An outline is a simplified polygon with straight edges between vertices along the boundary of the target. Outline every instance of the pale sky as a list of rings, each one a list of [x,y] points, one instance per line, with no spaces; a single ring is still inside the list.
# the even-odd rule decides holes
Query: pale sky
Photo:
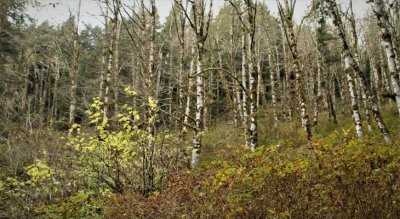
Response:
[[[52,24],[60,24],[68,18],[70,10],[72,14],[77,14],[78,4],[79,0],[39,0],[40,5],[36,7],[28,7],[28,14],[29,14],[40,23],[47,20]],[[82,0],[81,13],[81,22],[94,25],[101,25],[103,19],[100,17],[101,12],[100,8],[96,0]],[[162,22],[164,21],[170,10],[173,2],[173,0],[156,0],[156,6]],[[295,20],[301,20],[310,4],[312,0],[297,0],[295,15]],[[358,18],[362,17],[370,7],[366,2],[366,0],[353,0],[353,5],[355,13]],[[274,16],[277,16],[277,11],[276,0],[258,0],[265,2]],[[218,11],[224,3],[224,0],[214,0],[214,15],[216,15]],[[348,0],[340,0],[344,5],[348,4]],[[123,2],[132,2],[135,0],[123,0]],[[57,3],[55,9],[51,3]]]

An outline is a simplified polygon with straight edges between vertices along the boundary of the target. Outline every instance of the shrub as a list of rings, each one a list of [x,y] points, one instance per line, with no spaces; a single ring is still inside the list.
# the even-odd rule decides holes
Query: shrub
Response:
[[[119,126],[112,131],[108,130],[108,121],[103,121],[104,113],[101,107],[102,104],[97,98],[92,105],[93,111],[87,111],[91,124],[95,125],[96,133],[90,132],[82,133],[79,125],[75,125],[71,128],[70,133],[75,133],[75,136],[71,137],[68,144],[75,152],[77,156],[77,171],[88,177],[88,183],[94,186],[110,189],[110,191],[123,194],[127,189],[145,194],[156,190],[160,185],[165,174],[176,166],[182,165],[182,149],[176,146],[178,139],[169,134],[168,131],[159,130],[155,131],[156,127],[155,125],[157,118],[156,113],[152,116],[142,119],[138,112],[126,104],[123,108],[124,112],[117,116]],[[149,106],[150,110],[155,112],[157,109],[155,102],[149,99]],[[139,126],[145,126],[141,129]]]
[[[181,173],[171,176],[163,191],[159,194],[146,198],[129,195],[115,197],[107,202],[106,215],[121,218],[127,217],[170,218],[177,217],[200,218],[216,217],[229,218],[284,218],[288,217],[301,218],[396,218],[400,216],[400,149],[389,145],[383,145],[378,141],[369,141],[361,142],[351,137],[348,130],[334,132],[329,136],[323,139],[316,139],[312,144],[294,148],[283,145],[274,145],[266,147],[262,147],[254,153],[248,153],[240,147],[225,146],[219,149],[220,158],[212,161],[201,170],[197,170],[190,173]],[[127,206],[149,206],[143,209]]]

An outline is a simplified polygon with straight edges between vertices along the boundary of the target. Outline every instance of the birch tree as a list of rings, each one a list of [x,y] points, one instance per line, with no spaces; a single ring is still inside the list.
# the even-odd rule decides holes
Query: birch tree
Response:
[[[316,32],[316,52],[317,60],[316,58],[317,66],[317,95],[315,99],[314,106],[314,125],[318,125],[318,118],[321,102],[325,100],[326,94],[325,79],[326,79],[324,70],[325,65],[323,57],[326,51],[326,43],[324,37],[326,34],[326,18],[323,6],[320,2],[314,2],[316,5],[316,21],[317,25]]]
[[[157,90],[159,86],[157,86],[158,81],[156,75],[155,53],[156,27],[156,11],[155,0],[150,0],[150,9],[148,9],[151,21],[150,32],[149,58],[147,79],[146,83],[147,87],[147,93],[148,101],[146,105],[147,131],[149,135],[147,148],[145,149],[143,161],[144,170],[143,173],[144,186],[145,192],[153,191],[154,187],[154,179],[155,175],[154,159],[156,151],[156,144],[155,139],[156,127],[155,125],[157,116],[158,94]],[[142,10],[146,9],[142,0]]]
[[[276,46],[275,51],[275,55],[274,57],[273,54],[273,50],[272,50],[269,45],[268,50],[268,63],[270,75],[271,96],[272,100],[272,106],[274,122],[274,127],[277,128],[278,119],[278,115],[276,107],[277,102],[276,93],[276,85],[277,79],[275,76],[275,70],[278,77],[280,71],[279,66],[279,58],[278,49]],[[275,61],[271,58],[275,57]]]
[[[256,39],[255,41],[256,33],[256,19],[257,5],[251,0],[245,0],[240,3],[240,10],[233,1],[229,1],[229,2],[235,10],[242,25],[242,69],[241,73],[242,79],[242,116],[242,125],[245,132],[245,138],[246,146],[250,147],[251,151],[254,151],[258,145],[257,118],[258,107],[257,100],[258,76],[258,72],[256,56]],[[248,120],[248,104],[250,104],[250,120]]]
[[[184,12],[181,10],[177,11],[178,7],[173,7],[174,18],[176,31],[178,38],[180,47],[179,48],[179,60],[178,81],[178,93],[179,97],[178,98],[179,106],[178,108],[180,112],[178,113],[184,112],[184,83],[184,78],[185,62],[184,64],[185,59],[186,33],[185,29],[186,27],[186,18]],[[186,126],[183,126],[184,131],[186,131]],[[180,118],[178,119],[182,119],[182,116],[177,116]],[[180,0],[179,3],[182,4],[182,0]],[[185,118],[186,115],[183,116]]]
[[[297,48],[297,39],[294,32],[293,16],[295,4],[295,1],[291,0],[285,0],[285,9],[279,1],[277,1],[280,16],[286,39],[289,45],[290,52],[292,56],[293,60],[293,69],[295,73],[296,83],[296,91],[298,98],[300,108],[301,116],[302,126],[306,132],[308,141],[312,139],[312,135],[310,127],[309,115],[307,111],[307,105],[306,101],[305,92],[303,85],[302,73]]]
[[[258,71],[256,57],[256,39],[255,41],[256,35],[256,9],[257,5],[251,0],[246,0],[245,2],[247,7],[248,29],[249,48],[248,53],[249,62],[248,66],[249,76],[250,100],[251,98],[250,105],[250,147],[251,151],[255,151],[255,150],[258,145],[258,139],[257,124],[258,126],[257,117],[258,108],[257,99],[258,75]]]
[[[353,42],[353,46],[352,47],[354,55],[356,62],[360,63],[359,53],[358,42],[359,38],[357,33],[356,22],[353,9],[353,1],[351,0],[350,1],[349,5],[350,9],[350,18],[349,18]],[[371,115],[370,117],[369,109],[369,105],[365,89],[360,89],[360,93],[362,98],[362,102],[363,102],[365,112],[365,116],[367,123],[368,131],[372,133]],[[357,80],[361,83],[362,83],[362,79],[358,77],[357,76]]]
[[[76,109],[77,97],[78,75],[79,71],[79,28],[80,18],[81,0],[79,2],[78,8],[78,12],[76,26],[73,31],[73,35],[72,56],[72,63],[70,71],[71,85],[70,93],[71,101],[70,99],[69,116],[69,124],[71,127],[75,120]]]
[[[105,50],[109,53],[106,57],[105,65],[106,65],[103,84],[103,100],[104,105],[103,110],[103,123],[106,124],[108,120],[109,115],[110,95],[110,90],[111,82],[112,78],[116,79],[116,70],[117,72],[116,66],[118,62],[115,60],[117,59],[116,55],[118,52],[118,48],[117,43],[118,45],[119,31],[118,29],[119,25],[119,18],[121,6],[121,0],[112,0],[113,2],[112,6],[109,5],[109,0],[106,0],[105,7],[112,7],[113,17],[111,20],[111,25],[110,30],[111,34],[111,38],[108,45],[109,45]],[[106,19],[106,25],[108,22]],[[106,27],[107,28],[108,24]]]
[[[204,129],[204,85],[204,74],[203,70],[204,60],[204,45],[207,39],[209,33],[208,32],[211,20],[212,14],[212,5],[213,1],[211,0],[208,6],[209,10],[207,14],[206,1],[204,0],[195,0],[189,1],[189,5],[191,6],[190,15],[188,10],[177,0],[174,1],[179,5],[181,9],[185,14],[190,26],[195,34],[196,40],[197,53],[196,84],[196,100],[195,133],[193,141],[193,146],[191,158],[190,165],[193,168],[198,164],[200,156],[201,150],[203,129]]]
[[[391,81],[395,97],[398,110],[400,115],[400,85],[398,67],[396,61],[396,55],[394,51],[393,41],[396,41],[397,39],[392,37],[389,28],[390,28],[390,24],[388,19],[388,15],[384,7],[384,2],[381,0],[369,0],[372,6],[375,15],[378,21],[378,24],[381,29],[381,40],[387,59],[388,68],[390,73]]]
[[[343,27],[342,19],[339,13],[339,9],[337,5],[336,0],[326,0],[330,13],[332,14],[333,22],[337,29],[340,40],[342,44],[343,53],[342,58],[343,58],[346,75],[348,82],[348,87],[351,98],[351,101],[353,113],[353,118],[355,123],[357,136],[362,139],[363,133],[361,122],[361,118],[358,106],[354,84],[353,71],[360,80],[360,85],[363,93],[365,91],[366,98],[370,101],[373,115],[384,138],[386,142],[391,143],[392,141],[389,135],[389,133],[383,120],[380,113],[376,99],[376,97],[372,96],[369,88],[366,81],[365,76],[361,71],[359,64],[350,49],[350,47],[346,37],[346,33]]]

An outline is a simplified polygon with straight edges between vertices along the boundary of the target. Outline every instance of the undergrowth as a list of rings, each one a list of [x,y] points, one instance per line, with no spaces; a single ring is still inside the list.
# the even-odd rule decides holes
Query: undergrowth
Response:
[[[256,153],[248,153],[245,147],[228,145],[220,147],[216,153],[219,157],[202,164],[201,169],[170,175],[169,179],[162,192],[153,194],[146,198],[131,194],[120,196],[115,196],[111,199],[107,200],[106,217],[123,218],[173,218],[177,217],[196,218],[328,218],[396,218],[400,216],[400,162],[400,148],[382,144],[379,140],[373,139],[362,142],[352,137],[348,129],[334,131],[323,139],[314,139],[313,143],[299,147],[288,147],[282,144],[271,145],[259,148]],[[137,208],[128,206],[142,206]]]
[[[260,140],[264,146],[259,147],[256,152],[250,153],[247,147],[243,145],[243,130],[239,127],[235,128],[232,124],[218,123],[204,134],[202,161],[198,168],[190,170],[183,165],[175,165],[169,161],[178,162],[174,156],[162,161],[166,165],[173,165],[177,168],[166,171],[156,190],[144,195],[134,189],[128,189],[122,193],[113,192],[105,185],[88,178],[94,172],[82,172],[84,167],[74,161],[81,158],[72,150],[67,147],[59,132],[49,129],[37,130],[31,133],[18,132],[18,127],[10,126],[8,141],[1,143],[0,217],[11,218],[198,218],[400,218],[400,159],[398,115],[390,109],[384,113],[395,145],[386,145],[376,127],[373,133],[367,133],[363,141],[355,138],[351,119],[343,119],[339,116],[339,124],[334,124],[322,115],[320,125],[314,128],[314,137],[312,142],[305,141],[304,133],[296,121],[289,123],[280,123],[277,127],[273,127],[269,117],[261,119],[259,128]],[[171,148],[186,148],[192,142],[175,140],[168,143]],[[170,152],[167,146],[163,154]],[[183,155],[178,159],[188,159]]]

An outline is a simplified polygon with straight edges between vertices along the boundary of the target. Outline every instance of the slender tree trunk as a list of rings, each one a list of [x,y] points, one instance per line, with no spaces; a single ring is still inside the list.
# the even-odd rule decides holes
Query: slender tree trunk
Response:
[[[49,82],[48,78],[50,69],[49,70],[50,66],[48,64],[45,69],[45,65],[41,70],[42,77],[41,84],[42,84],[41,87],[40,97],[39,108],[40,121],[40,125],[42,128],[45,124],[46,119],[45,110],[45,105],[47,97],[48,87],[48,82]]]
[[[169,101],[168,106],[168,111],[170,115],[173,115],[173,102],[174,90],[174,86],[172,74],[172,55],[168,53],[166,59],[167,57],[166,63],[168,67],[165,68],[168,69],[169,73],[168,88],[168,99]],[[179,87],[180,82],[178,81],[178,104],[181,104],[179,103],[180,101]],[[169,117],[169,121],[172,126],[173,120],[172,122],[172,117]],[[178,74],[178,80],[181,80],[180,79],[179,72]],[[160,76],[160,82],[161,80],[161,74],[159,74]],[[158,69],[162,69],[162,65],[161,67]],[[178,117],[179,119],[179,114]],[[160,71],[161,73],[161,70]],[[160,94],[159,95],[160,97]],[[180,105],[179,106],[180,108]]]
[[[196,166],[199,161],[201,146],[202,133],[203,129],[204,105],[204,77],[202,73],[202,65],[203,61],[204,47],[203,42],[197,42],[197,60],[196,83],[196,110],[195,121],[196,127],[194,141],[194,147],[192,151],[191,164],[192,168]]]
[[[109,11],[108,7],[109,3],[109,0],[105,0],[104,24],[104,30],[105,28],[104,34],[102,40],[102,67],[100,77],[100,84],[99,95],[100,101],[104,102],[106,85],[107,83],[107,73],[109,49],[109,42],[107,41],[109,37]]]
[[[132,50],[130,57],[131,55],[131,89],[135,91],[138,91],[138,85],[137,87],[138,79],[138,71],[136,59],[135,54]],[[136,97],[134,94],[132,97],[132,105],[135,109],[137,106],[137,102]]]
[[[351,12],[350,21],[352,33],[353,42],[354,58],[357,63],[359,63],[359,57],[358,52],[359,54],[358,43],[358,37],[356,27],[356,22],[354,17],[353,6],[352,0],[350,0],[350,10]],[[361,95],[364,107],[365,112],[365,116],[367,123],[368,131],[372,133],[372,128],[371,117],[369,111],[370,107],[369,106],[365,89],[362,88],[362,86],[359,86],[360,90],[359,92]],[[357,78],[360,84],[362,83],[362,79],[359,77]]]
[[[326,88],[327,93],[326,94],[327,103],[328,109],[332,119],[333,123],[336,124],[338,123],[337,120],[335,105],[336,105],[335,100],[335,85],[334,80],[331,80],[335,77],[330,76],[327,81],[328,85]],[[331,75],[332,69],[331,71],[331,66],[327,69],[329,70],[328,75]]]
[[[270,49],[268,52],[268,62],[270,77],[271,94],[272,102],[273,117],[274,123],[274,127],[277,128],[278,119],[276,105],[276,81],[274,72],[273,67],[274,67],[272,59],[272,52]],[[277,64],[279,59],[278,56],[278,52],[276,49],[276,58],[275,60]],[[276,64],[276,69],[279,73],[279,66],[280,65]]]
[[[379,111],[378,106],[376,102],[376,98],[372,96],[368,86],[364,75],[361,71],[358,63],[351,52],[349,45],[346,39],[346,35],[343,29],[342,21],[340,16],[338,7],[335,0],[327,0],[330,7],[330,10],[333,16],[333,20],[334,24],[337,28],[339,36],[342,42],[343,53],[343,57],[345,64],[345,70],[348,78],[349,84],[349,88],[350,94],[352,98],[353,111],[353,115],[356,125],[356,131],[359,138],[362,138],[363,133],[361,126],[361,119],[359,113],[358,106],[356,106],[355,94],[353,78],[352,79],[351,72],[354,70],[356,77],[360,79],[360,85],[363,93],[365,92],[366,97],[371,103],[373,114],[375,119],[386,142],[391,143],[391,139],[385,124],[384,124]]]
[[[179,64],[178,83],[179,103],[179,116],[178,116],[181,120],[182,116],[181,112],[185,109],[183,108],[184,98],[184,84],[183,80],[184,76],[184,68],[185,48],[185,33],[184,26],[181,31],[182,31],[181,36],[181,45],[179,55]],[[181,19],[184,19],[182,17],[181,15]]]
[[[71,84],[70,93],[70,99],[69,118],[69,122],[70,128],[72,125],[75,121],[76,112],[77,94],[78,79],[79,67],[80,46],[79,41],[80,41],[79,36],[79,29],[81,0],[79,0],[79,4],[77,21],[75,25],[74,30],[72,53],[72,67],[70,71]]]
[[[234,117],[234,121],[235,127],[239,127],[239,121],[241,121],[242,117],[242,105],[240,88],[237,81],[236,80],[232,82],[233,92],[233,103]],[[231,25],[230,32],[230,67],[231,69],[234,73],[234,77],[238,79],[238,74],[236,68],[235,55],[236,57],[235,50],[235,33],[234,35],[235,24],[234,9],[232,9]]]
[[[113,77],[114,85],[114,111],[116,115],[118,112],[118,107],[119,87],[119,80],[118,78],[120,66],[119,61],[119,43],[120,39],[121,25],[122,23],[120,19],[117,19],[116,24],[117,25],[116,28],[117,28],[116,33],[116,38],[114,54],[113,53],[114,59]],[[117,8],[121,7],[117,5]],[[119,9],[118,9],[118,13],[119,13]]]
[[[203,99],[203,128],[204,132],[206,132],[208,131],[209,113],[209,104],[211,97],[212,93],[212,88],[209,84],[213,75],[212,70],[209,74],[211,75],[205,74],[204,73],[203,80],[203,90],[204,94]]]
[[[185,83],[184,79],[185,79],[184,73],[185,69],[185,58],[186,34],[185,27],[186,29],[186,19],[185,14],[183,10],[181,10],[177,14],[173,8],[174,12],[175,24],[176,32],[178,36],[179,44],[179,58],[178,81],[178,111],[177,116],[180,120],[184,120],[185,116],[184,114],[185,108],[184,104],[185,98]],[[178,0],[180,5],[182,5],[182,0]],[[183,125],[183,126],[179,128],[186,129],[185,125]],[[176,124],[176,128],[178,128],[178,125],[179,124]]]
[[[380,65],[380,70],[382,78],[382,82],[381,83],[383,84],[382,89],[382,93],[391,93],[392,91],[392,89],[390,85],[390,74],[389,76],[386,70],[387,69],[385,63],[384,54],[383,56],[384,51],[383,47],[380,47],[379,51]]]
[[[362,127],[361,118],[358,105],[358,101],[356,93],[354,81],[353,77],[351,73],[352,71],[351,66],[347,63],[349,63],[348,58],[347,59],[345,55],[345,69],[346,75],[348,82],[348,86],[350,97],[352,107],[353,117],[355,123],[356,133],[359,138],[363,138],[363,132]]]
[[[382,0],[373,0],[372,8],[378,20],[378,24],[381,29],[381,39],[387,58],[388,68],[390,73],[393,90],[396,96],[396,102],[398,110],[400,116],[400,88],[399,73],[397,68],[396,57],[392,41],[392,36],[388,28],[390,25],[388,20],[388,16],[384,9],[384,4]]]
[[[151,12],[150,10],[151,24],[151,31],[150,44],[149,57],[148,72],[149,74],[147,78],[148,97],[147,112],[147,131],[149,136],[148,139],[148,143],[146,159],[148,159],[147,164],[147,170],[146,178],[148,179],[147,188],[145,188],[145,192],[151,192],[154,188],[154,159],[156,147],[155,138],[155,124],[156,114],[158,99],[158,85],[156,89],[154,86],[155,76],[155,54],[156,20],[156,11],[155,0],[151,0],[150,2]],[[158,74],[161,75],[161,70],[159,70]]]
[[[152,76],[152,80],[155,80],[155,82],[151,82],[155,84],[154,90],[155,88],[154,97],[157,99],[157,101],[162,93],[161,78],[163,73],[163,71],[168,71],[165,69],[167,69],[169,64],[168,61],[168,53],[166,57],[165,58],[160,50],[159,54],[159,63],[161,63],[160,67],[156,71],[155,67],[154,69],[150,75]],[[150,61],[153,63],[154,67],[155,66],[154,53],[154,48],[155,46],[153,42],[153,60]],[[157,73],[157,75],[154,74]],[[164,66],[163,64],[164,61]]]
[[[248,109],[247,105],[248,101],[247,94],[247,38],[245,33],[244,31],[242,38],[242,70],[241,74],[242,78],[242,116],[243,114],[242,121],[242,126],[244,130],[245,136],[245,142],[246,146],[250,146],[249,138],[248,117]]]
[[[319,47],[318,42],[317,44],[317,49],[316,53],[317,57],[317,79],[316,77],[317,83],[317,94],[315,99],[314,97],[314,115],[313,124],[314,126],[318,125],[319,107],[322,98],[322,73],[323,69],[322,68],[322,64],[323,60],[322,59],[322,55],[318,47]]]
[[[193,168],[198,164],[200,156],[202,141],[202,133],[204,129],[203,119],[204,115],[204,77],[203,66],[204,62],[203,58],[204,54],[204,44],[207,40],[209,28],[211,20],[212,5],[213,1],[211,0],[208,10],[210,10],[206,14],[206,4],[204,0],[189,1],[192,8],[191,12],[192,12],[190,17],[182,3],[177,0],[175,1],[185,13],[186,18],[189,20],[190,25],[192,29],[195,34],[197,43],[197,62],[196,85],[196,105],[195,128],[195,133],[193,141],[194,145],[193,146],[191,159],[190,164],[191,168]]]
[[[71,100],[70,98],[69,118],[69,122],[70,128],[72,125],[75,121],[76,108],[77,98],[77,88],[78,82],[77,80],[79,68],[78,60],[79,56],[79,40],[77,30],[76,30],[74,38],[73,47],[73,53],[72,68],[70,73],[71,83],[70,94]]]
[[[58,60],[56,60],[55,67],[55,71],[53,91],[53,101],[52,109],[51,111],[54,119],[57,119],[57,110],[58,92],[58,81],[60,77],[60,69],[59,65]]]
[[[38,111],[38,105],[40,93],[40,76],[39,69],[36,62],[35,64],[34,62],[33,66],[34,70],[34,75],[33,84],[34,90],[33,105],[31,111],[33,113],[37,113]]]
[[[258,73],[257,80],[257,109],[259,109],[260,105],[261,104],[262,104],[262,97],[261,93],[263,92],[263,86],[262,88],[263,82],[262,70],[261,63],[260,45],[260,40],[258,40],[257,49],[257,58],[256,56],[257,64],[257,75]]]
[[[306,132],[307,138],[310,141],[312,137],[310,126],[309,115],[307,111],[307,106],[304,88],[303,85],[302,72],[299,61],[296,38],[294,32],[292,12],[293,13],[286,1],[286,8],[285,12],[279,3],[280,9],[280,13],[284,26],[286,38],[288,42],[290,50],[293,60],[293,66],[295,74],[296,84],[296,91],[298,98],[300,109],[302,126]]]
[[[197,58],[195,54],[195,48],[196,47],[192,46],[191,53],[191,61],[189,73],[188,78],[188,82],[186,99],[185,110],[184,120],[184,124],[188,125],[189,123],[189,119],[191,111],[191,98],[193,83],[193,78],[192,80],[194,73],[195,63],[197,63]],[[188,127],[184,126],[182,132],[185,133],[187,132],[187,128]]]
[[[256,43],[255,39],[256,35],[256,29],[255,31],[256,25],[255,23],[256,19],[256,5],[254,5],[253,0],[247,0],[247,4],[248,10],[247,8],[249,24],[248,33],[249,37],[248,38],[249,42],[248,55],[249,63],[248,67],[249,75],[250,101],[251,99],[250,106],[250,147],[252,151],[255,151],[256,147],[258,147],[258,135],[257,128],[258,124],[257,117],[258,111],[257,104],[258,106],[257,100],[258,74],[257,70],[256,55]]]
[[[107,65],[104,84],[104,98],[103,103],[104,101],[103,112],[103,124],[107,124],[109,115],[109,108],[110,102],[109,104],[111,80],[113,80],[112,79],[115,66],[115,59],[117,39],[119,10],[120,0],[113,0],[113,16],[111,30],[111,40],[109,44],[108,51],[108,59],[106,60],[107,64]],[[108,0],[106,0],[106,7],[110,7]]]
[[[287,51],[285,32],[285,31],[282,25],[281,24],[282,44],[283,56],[282,58],[285,76],[285,84],[283,85],[284,95],[284,102],[290,104],[285,104],[289,121],[292,121],[293,111],[293,104],[287,100],[291,100],[296,97],[294,96],[292,79],[291,75],[292,75],[289,64],[290,60]]]
[[[361,116],[359,111],[358,102],[354,80],[352,73],[353,70],[351,64],[353,60],[347,41],[345,37],[345,33],[342,30],[341,24],[342,26],[341,20],[335,0],[330,0],[329,4],[331,12],[333,16],[334,21],[333,21],[338,30],[338,34],[341,39],[343,43],[343,52],[342,56],[344,64],[344,69],[348,83],[348,86],[350,97],[352,108],[352,115],[354,120],[356,132],[358,138],[363,138],[363,133],[361,120]]]

